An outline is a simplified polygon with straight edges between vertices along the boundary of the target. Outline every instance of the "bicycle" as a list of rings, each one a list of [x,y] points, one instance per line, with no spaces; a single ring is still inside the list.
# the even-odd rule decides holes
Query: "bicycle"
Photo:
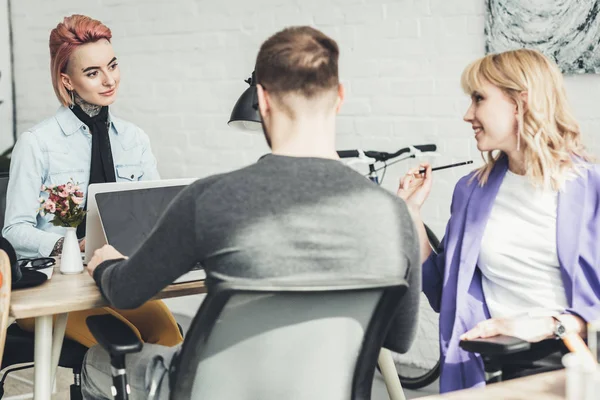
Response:
[[[429,385],[439,377],[440,371],[439,332],[437,313],[432,310],[425,296],[421,292],[419,325],[415,340],[410,350],[404,354],[392,353],[400,381],[403,387],[407,389],[418,389]],[[393,153],[375,151],[349,150],[342,150],[337,152],[340,158],[358,160],[347,164],[362,163],[369,166],[369,173],[364,176],[380,186],[385,176],[386,168],[391,165],[411,158],[415,158],[425,153],[436,152],[437,146],[433,144],[407,146]],[[440,241],[426,224],[425,229],[432,249],[436,254],[439,249]],[[431,346],[431,341],[435,341],[435,346]],[[383,171],[380,178],[378,171]],[[382,162],[383,166],[377,167]]]

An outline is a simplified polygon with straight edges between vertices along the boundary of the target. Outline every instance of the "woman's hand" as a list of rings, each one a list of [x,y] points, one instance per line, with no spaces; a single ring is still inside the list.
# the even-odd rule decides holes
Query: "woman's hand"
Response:
[[[105,261],[110,260],[128,258],[124,256],[118,251],[113,247],[109,245],[105,245],[101,248],[96,250],[93,256],[89,262],[87,266],[88,273],[93,276],[94,271],[98,265]]]
[[[86,244],[85,238],[81,238],[83,239],[80,239],[79,244],[80,252],[85,252],[85,242]]]
[[[486,338],[501,335],[513,336],[532,343],[553,337],[555,323],[553,317],[535,317],[531,318],[521,317],[516,318],[493,318],[480,322],[472,329],[462,335],[459,339],[466,340],[470,340],[480,338]]]
[[[427,198],[430,192],[432,184],[431,172],[431,167],[429,163],[423,163],[419,165],[419,167],[410,169],[406,175],[401,179],[397,194],[401,198],[405,201],[410,208],[419,211]],[[427,169],[423,175],[418,171],[423,168]]]

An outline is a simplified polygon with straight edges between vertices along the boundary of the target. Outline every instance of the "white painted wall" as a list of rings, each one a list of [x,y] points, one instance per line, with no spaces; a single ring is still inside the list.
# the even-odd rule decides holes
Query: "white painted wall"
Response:
[[[0,153],[7,149],[13,144],[13,119],[12,84],[12,76],[10,58],[9,23],[8,14],[7,0],[0,0]]]

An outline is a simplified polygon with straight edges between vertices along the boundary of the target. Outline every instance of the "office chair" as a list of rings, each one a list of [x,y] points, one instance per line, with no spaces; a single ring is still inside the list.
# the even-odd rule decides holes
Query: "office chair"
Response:
[[[23,331],[15,322],[8,327],[1,325],[0,342],[0,352],[4,349],[4,354],[1,365],[2,370],[13,365],[20,364],[27,364],[21,366],[7,369],[0,380],[0,400],[3,395],[3,388],[4,382],[9,373],[19,370],[33,367],[34,353],[34,333]],[[63,344],[59,360],[59,366],[66,368],[72,369],[74,377],[74,382],[70,388],[70,400],[82,400],[80,381],[81,368],[87,348],[75,341],[65,338]],[[0,231],[3,228],[6,204],[6,194],[8,182],[8,176],[5,174],[0,174]],[[8,318],[8,308],[7,312],[2,314],[2,318]],[[10,262],[6,261],[8,265],[10,271]],[[0,254],[6,255],[3,250]],[[10,284],[10,273],[8,280]]]
[[[4,251],[0,250],[0,362],[3,357],[4,344],[6,339],[6,331],[8,323],[8,317],[11,293],[10,289],[11,281],[11,265],[8,256]]]
[[[0,387],[2,387],[8,374],[16,371],[33,367],[34,353],[34,333],[21,330],[15,322],[6,331],[6,343],[4,347],[4,355],[1,368],[4,369],[10,366],[20,364],[26,365],[7,369],[2,377],[0,381]],[[65,338],[63,342],[58,365],[61,367],[71,369],[73,373],[74,382],[70,387],[70,400],[82,400],[81,387],[81,369],[87,348],[75,341]]]
[[[326,398],[332,400],[370,400],[374,372],[380,350],[400,300],[406,291],[407,285],[404,280],[396,279],[367,280],[362,279],[339,281],[336,285],[313,282],[292,282],[281,284],[263,281],[208,283],[208,294],[192,323],[181,350],[174,358],[167,372],[162,373],[151,368],[146,375],[153,377],[147,386],[159,388],[168,372],[170,399],[220,399],[253,398],[264,400],[279,400],[291,395],[296,399]],[[107,315],[88,317],[87,324],[98,342],[110,355],[112,368],[115,399],[127,399],[127,387],[126,376],[122,375],[125,355],[142,349],[136,335],[124,333],[125,328],[119,320]],[[151,365],[161,365],[155,357]],[[120,329],[119,338],[112,333]]]
[[[8,174],[0,172],[0,227],[3,228],[5,216],[6,202],[7,187],[9,179]]]

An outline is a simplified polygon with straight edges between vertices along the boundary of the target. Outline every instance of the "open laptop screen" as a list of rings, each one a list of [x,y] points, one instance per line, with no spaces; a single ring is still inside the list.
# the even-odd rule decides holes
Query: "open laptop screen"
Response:
[[[111,192],[96,193],[95,197],[102,226],[106,237],[106,241],[124,255],[131,256],[149,235],[157,222],[177,194],[187,186],[181,185]]]

